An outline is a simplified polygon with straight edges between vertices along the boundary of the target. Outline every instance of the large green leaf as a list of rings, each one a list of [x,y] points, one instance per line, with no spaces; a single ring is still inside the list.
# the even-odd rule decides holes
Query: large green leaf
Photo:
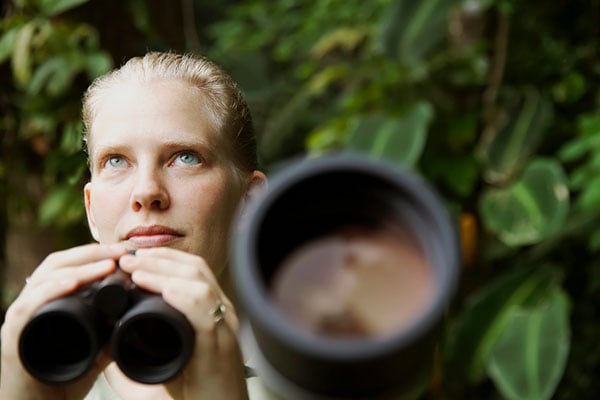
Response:
[[[301,123],[305,121],[306,113],[310,107],[313,96],[311,92],[307,87],[295,93],[287,102],[282,103],[275,116],[270,119],[263,129],[262,137],[259,148],[259,153],[265,160],[273,160],[277,158],[279,154],[283,153],[291,141],[295,140],[296,129]]]
[[[496,386],[507,400],[545,400],[551,398],[564,372],[570,345],[569,310],[568,297],[560,288],[554,287],[546,300],[535,307],[524,308],[520,307],[513,310],[510,315],[503,333],[496,342],[487,361],[487,369]]]
[[[66,63],[62,69],[56,70],[52,77],[52,79],[47,82],[46,89],[49,96],[58,96],[64,94],[64,92],[68,90],[74,79],[78,71],[79,66],[73,63]]]
[[[449,332],[445,347],[444,362],[447,376],[446,380],[450,388],[459,387],[466,382],[477,382],[484,378],[486,370],[486,362],[498,339],[504,331],[512,311],[516,307],[527,304],[544,292],[556,279],[556,271],[552,268],[546,267],[530,268],[519,268],[512,272],[502,276],[488,285],[471,299],[460,316],[456,318]]]
[[[14,44],[11,62],[12,70],[15,81],[18,85],[25,86],[30,80],[32,72],[31,43],[36,30],[38,21],[33,20],[23,25],[16,34],[14,41]]]
[[[347,118],[332,118],[328,123],[323,126],[321,126],[309,133],[306,140],[306,147],[309,153],[313,155],[316,155],[341,148],[344,142],[344,138],[347,131]]]
[[[19,30],[19,27],[15,27],[1,34],[0,39],[0,63],[2,63],[8,59],[9,59],[12,54],[14,50],[15,44]]]
[[[483,194],[481,201],[480,209],[485,226],[499,237],[507,245],[516,246],[536,243],[558,231],[563,224],[567,216],[569,207],[569,193],[565,174],[560,164],[556,160],[539,158],[534,160],[529,164],[520,180],[506,188],[492,189]]]
[[[47,87],[52,80],[64,70],[68,68],[69,66],[66,60],[61,57],[55,56],[57,57],[50,57],[39,65],[35,70],[29,83],[27,89],[28,95],[39,95],[45,87]]]
[[[560,160],[575,166],[570,174],[570,187],[573,192],[578,192],[577,200],[575,206],[583,209],[592,210],[598,209],[600,204],[600,115],[596,112],[593,113],[580,115],[577,119],[578,135],[565,144],[561,149],[559,153]]]
[[[346,147],[351,150],[365,152],[377,158],[383,158],[401,165],[412,166],[417,162],[421,155],[426,141],[428,128],[433,116],[432,106],[426,102],[418,102],[408,109],[404,114],[397,116],[379,114],[359,117],[355,119],[349,131],[346,141]]]
[[[90,0],[38,0],[38,5],[42,13],[48,16],[53,16],[69,10],[89,1]]]
[[[85,216],[81,193],[72,186],[65,184],[57,187],[51,192],[47,196],[42,203],[38,214],[39,222],[43,227],[51,224],[55,224],[60,227],[67,226],[81,220]]]
[[[64,153],[69,155],[79,153],[82,149],[82,144],[81,133],[83,130],[83,126],[80,120],[70,121],[66,123],[62,133],[60,148]]]
[[[552,120],[553,114],[551,102],[534,88],[526,88],[523,93],[515,96],[510,104],[506,106],[504,122],[498,130],[489,129],[483,137],[479,151],[484,163],[484,176],[487,181],[496,184],[501,184],[507,182],[519,172],[535,152],[545,132]]]
[[[412,65],[422,62],[425,57],[440,44],[447,34],[448,30],[448,16],[453,5],[457,4],[457,0],[423,0],[419,1],[409,0],[397,0],[392,4],[383,24],[381,41],[384,52],[389,56],[407,64]]]
[[[111,58],[107,52],[101,51],[95,51],[85,55],[85,59],[84,61],[87,72],[88,78],[91,80],[110,71],[113,67],[113,63]]]

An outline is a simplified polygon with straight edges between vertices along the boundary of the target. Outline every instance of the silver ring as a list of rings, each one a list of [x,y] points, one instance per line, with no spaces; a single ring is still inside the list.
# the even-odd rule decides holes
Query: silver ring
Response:
[[[226,305],[221,302],[216,306],[210,310],[210,314],[213,319],[214,323],[216,324],[223,320],[225,318],[226,310]]]

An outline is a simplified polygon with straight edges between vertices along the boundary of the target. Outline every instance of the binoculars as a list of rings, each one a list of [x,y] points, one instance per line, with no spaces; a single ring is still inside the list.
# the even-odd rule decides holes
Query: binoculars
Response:
[[[270,177],[268,190],[249,204],[239,223],[232,249],[234,287],[246,322],[246,348],[266,386],[271,392],[285,399],[335,399],[416,398],[429,382],[435,346],[448,302],[457,282],[459,258],[459,246],[454,226],[440,199],[424,181],[411,172],[384,162],[353,154],[339,154],[292,162],[283,166]]]
[[[165,382],[175,377],[185,366],[192,354],[194,343],[194,330],[184,315],[166,303],[160,296],[137,288],[126,274],[118,268],[114,273],[100,281],[95,282],[80,289],[72,295],[57,299],[41,307],[29,321],[22,332],[19,343],[19,351],[22,362],[31,375],[44,382],[51,384],[65,383],[77,380],[90,370],[103,347],[108,343],[112,356],[122,371],[132,379],[142,383],[152,384]]]

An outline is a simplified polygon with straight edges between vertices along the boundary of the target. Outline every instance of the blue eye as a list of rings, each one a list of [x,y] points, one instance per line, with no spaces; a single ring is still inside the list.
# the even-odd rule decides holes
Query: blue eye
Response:
[[[193,153],[189,152],[183,152],[178,154],[177,154],[174,161],[174,164],[179,165],[193,165],[200,164],[201,160],[199,156]]]
[[[114,155],[116,156],[111,156],[107,159],[105,163],[105,167],[110,168],[123,168],[127,166],[127,162],[124,157]]]

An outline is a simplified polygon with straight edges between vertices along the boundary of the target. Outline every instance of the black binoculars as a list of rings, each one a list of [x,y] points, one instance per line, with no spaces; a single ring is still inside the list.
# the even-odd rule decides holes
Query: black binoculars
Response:
[[[232,250],[235,289],[249,327],[246,332],[254,366],[270,390],[285,399],[345,399],[416,398],[427,384],[431,372],[435,345],[439,337],[444,314],[458,277],[459,249],[455,228],[441,200],[424,181],[411,172],[385,162],[354,154],[337,154],[285,164],[270,177],[268,190],[249,205],[242,217]]]
[[[57,299],[41,307],[25,326],[19,341],[19,351],[22,362],[31,375],[44,382],[52,384],[72,382],[78,379],[91,369],[100,351],[108,342],[112,356],[122,371],[132,379],[142,383],[153,384],[165,382],[175,377],[185,366],[192,354],[194,343],[194,330],[184,315],[169,305],[158,295],[142,290],[134,285],[127,274],[118,268],[114,273],[100,281],[95,282],[80,289],[74,294]]]

